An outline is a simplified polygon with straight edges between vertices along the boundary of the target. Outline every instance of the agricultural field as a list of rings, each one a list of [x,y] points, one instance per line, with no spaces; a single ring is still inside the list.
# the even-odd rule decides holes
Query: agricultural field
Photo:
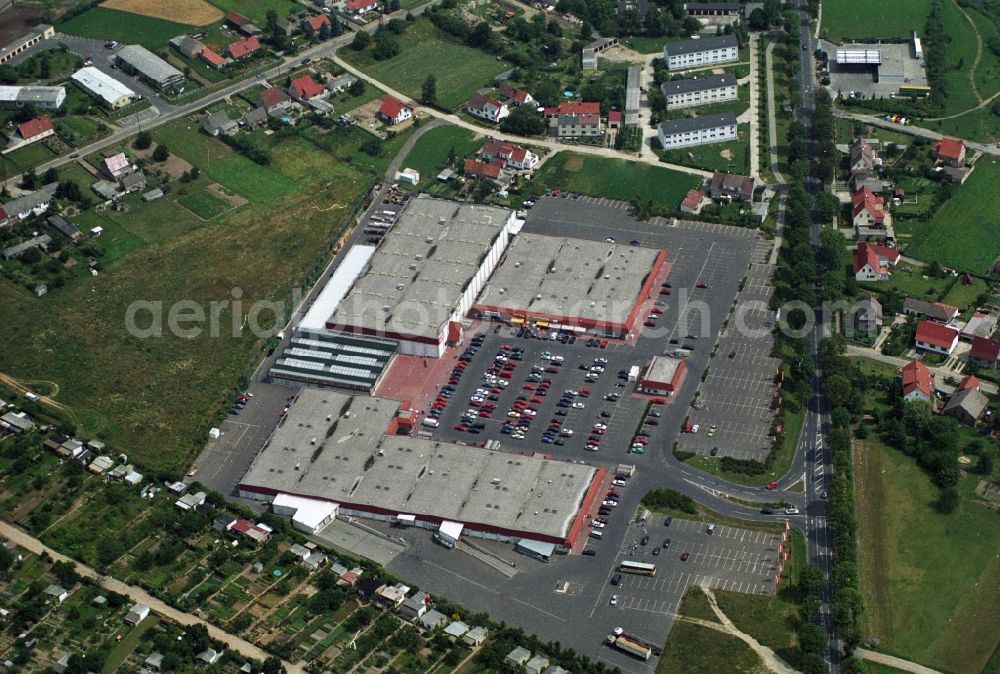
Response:
[[[995,217],[1000,210],[1000,192],[995,188],[1000,182],[1000,166],[995,158],[987,155],[979,160],[973,173],[946,203],[925,223],[917,223],[913,225],[910,239],[903,249],[906,255],[925,261],[936,261],[943,265],[978,274],[986,273],[996,258],[997,252],[996,243],[1000,238],[1000,221]]]
[[[694,176],[654,166],[624,160],[599,158],[563,151],[551,158],[536,172],[532,181],[538,190],[549,188],[626,201],[650,199],[656,207],[675,210],[688,191],[696,187],[700,181]]]
[[[415,99],[420,99],[422,85],[428,75],[434,74],[437,79],[437,95],[439,104],[446,108],[454,108],[466,100],[477,89],[491,82],[494,77],[511,66],[477,49],[463,45],[447,36],[425,19],[419,19],[408,27],[405,33],[397,38],[402,51],[393,58],[383,61],[375,61],[372,47],[359,53],[347,48],[339,52],[342,57],[386,85]]]
[[[821,37],[837,42],[847,39],[862,41],[868,38],[883,39],[898,38],[907,40],[914,28],[922,29],[926,22],[930,7],[930,0],[900,0],[894,3],[872,2],[858,2],[854,0],[828,0],[823,4],[822,21],[820,31]]]
[[[222,20],[224,16],[223,12],[205,0],[172,0],[169,4],[156,0],[106,0],[100,4],[106,8],[167,20],[179,20],[192,26],[204,26]]]
[[[939,669],[965,674],[980,674],[997,647],[1000,630],[1000,616],[995,609],[1000,598],[1000,557],[996,556],[995,542],[1000,532],[1000,525],[995,512],[974,500],[976,490],[984,476],[969,474],[959,481],[960,504],[954,513],[943,515],[932,507],[940,491],[910,457],[886,446],[870,435],[865,441],[856,440],[854,452],[857,510],[859,526],[859,567],[866,610],[863,616],[862,634],[880,639],[880,650]]]
[[[464,157],[472,156],[482,145],[484,138],[464,128],[449,125],[445,125],[428,130],[418,139],[402,164],[403,168],[409,167],[418,170],[421,176],[421,181],[414,189],[423,191],[436,182],[436,177],[446,166],[450,152],[453,148],[458,160],[459,167]]]
[[[293,0],[255,0],[251,4],[240,0],[210,0],[212,4],[219,8],[223,13],[236,12],[248,17],[257,25],[263,27],[266,23],[266,15],[268,10],[273,9],[277,12],[278,16],[286,16],[290,13],[301,10],[302,6]]]
[[[103,40],[113,40],[128,44],[138,43],[152,50],[156,50],[166,46],[169,40],[177,35],[189,33],[192,27],[181,23],[100,7],[96,7],[59,25],[58,30],[67,34]]]
[[[230,299],[233,287],[242,289],[244,307],[258,299],[284,300],[320,260],[341,230],[341,220],[384,168],[389,156],[406,138],[406,133],[386,144],[384,158],[357,154],[359,136],[324,134],[336,153],[303,140],[286,139],[274,148],[270,166],[259,166],[182,122],[156,129],[153,137],[203,170],[199,182],[189,184],[193,195],[210,179],[254,202],[254,209],[238,208],[203,226],[200,217],[171,201],[189,186],[175,183],[175,193],[146,205],[129,196],[129,212],[88,213],[78,221],[87,229],[107,221],[115,224],[96,242],[112,255],[99,277],[87,276],[52,293],[42,302],[7,285],[0,286],[0,323],[9,326],[0,358],[0,370],[16,378],[51,380],[59,384],[59,398],[82,433],[99,434],[109,443],[129,449],[129,454],[151,469],[177,469],[187,464],[203,443],[204,432],[238,380],[259,340],[246,332],[214,338],[179,339],[168,334],[151,338],[135,337],[125,327],[127,308],[137,300],[161,300],[165,307],[184,298],[206,306],[210,301]],[[194,205],[204,216],[222,206],[208,201]],[[349,164],[332,158],[357,155],[366,158]],[[224,326],[233,322],[228,308],[220,318]],[[63,355],[56,361],[46,355],[54,351]],[[184,405],[163,403],[183,399]]]

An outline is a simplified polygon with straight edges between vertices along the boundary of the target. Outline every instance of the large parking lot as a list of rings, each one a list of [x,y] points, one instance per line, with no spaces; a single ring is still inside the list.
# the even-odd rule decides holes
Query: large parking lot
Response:
[[[770,284],[772,269],[767,264],[753,263],[749,269],[727,326],[720,336],[715,354],[709,363],[708,375],[701,385],[689,417],[690,431],[681,435],[680,446],[683,450],[705,455],[761,460],[766,458],[772,443],[770,430],[774,415],[771,405],[777,390],[776,376],[779,360],[771,356],[775,313],[767,307],[774,289]]]

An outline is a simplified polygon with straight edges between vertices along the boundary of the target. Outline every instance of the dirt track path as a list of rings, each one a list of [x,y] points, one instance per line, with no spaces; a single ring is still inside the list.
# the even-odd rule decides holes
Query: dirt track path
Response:
[[[66,406],[51,397],[58,395],[60,389],[57,383],[49,380],[30,380],[20,381],[4,373],[0,372],[0,382],[4,383],[22,394],[29,392],[30,388],[25,384],[30,383],[39,383],[49,385],[53,390],[51,394],[47,396],[38,396],[39,401],[64,411],[69,412],[69,410]]]
[[[982,53],[982,38],[980,32],[971,18],[962,6],[955,0],[953,0],[956,7],[961,13],[970,26],[976,38],[976,54],[968,75],[972,91],[980,105],[983,103],[983,98],[979,93],[976,86],[974,74],[980,62]]]

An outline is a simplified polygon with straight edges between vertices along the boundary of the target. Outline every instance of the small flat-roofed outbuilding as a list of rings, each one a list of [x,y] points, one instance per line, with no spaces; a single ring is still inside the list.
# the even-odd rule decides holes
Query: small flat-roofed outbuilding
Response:
[[[517,322],[539,322],[567,326],[619,337],[628,333],[639,316],[640,305],[666,260],[666,252],[639,246],[626,246],[603,242],[521,233],[510,245],[505,262],[497,270],[474,308],[474,315]]]
[[[641,392],[659,395],[671,395],[679,389],[686,373],[686,366],[683,359],[663,356],[653,358],[644,371],[638,383],[638,388]]]

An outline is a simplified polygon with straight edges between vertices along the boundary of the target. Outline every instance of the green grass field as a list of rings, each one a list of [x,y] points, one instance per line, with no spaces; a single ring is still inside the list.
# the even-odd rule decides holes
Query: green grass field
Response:
[[[238,154],[209,162],[204,168],[205,172],[228,189],[244,196],[254,203],[269,202],[292,193],[296,190],[295,183],[268,169],[260,166]]]
[[[177,202],[182,206],[195,214],[199,217],[206,220],[211,219],[233,208],[228,202],[204,190],[198,191],[178,198]]]
[[[679,620],[673,626],[656,669],[656,674],[673,674],[680,672],[701,673],[708,674],[718,672],[756,674],[761,671],[762,664],[759,657],[742,641],[735,637],[711,628]]]
[[[0,158],[0,165],[8,178],[23,172],[28,169],[37,166],[54,158],[55,154],[39,141],[9,153]]]
[[[238,0],[209,0],[210,3],[225,12],[237,12],[249,18],[256,24],[261,27],[265,26],[267,10],[274,9],[280,17],[286,16],[290,13],[301,9],[301,5],[291,0],[256,0],[249,2]]]
[[[950,69],[947,73],[948,93],[946,105],[942,116],[964,111],[976,106],[979,102],[973,91],[969,75],[975,60],[976,50],[976,41],[975,32],[954,2],[944,2],[942,6],[942,15],[945,33],[951,37],[947,49],[947,62]],[[983,59],[992,59],[988,48],[983,45]]]
[[[922,32],[930,7],[930,0],[899,0],[895,2],[859,2],[855,0],[828,0],[823,3],[822,12],[821,35],[836,42],[840,42],[846,38],[861,41],[868,38],[909,38],[914,27]]]
[[[739,124],[737,128],[737,137],[735,141],[675,149],[671,150],[655,149],[655,153],[666,162],[711,171],[723,171],[738,174],[748,174],[750,166],[749,147],[749,140],[750,128],[749,124]],[[656,142],[657,148],[660,143]]]
[[[866,611],[863,615],[862,634],[880,639],[883,651],[955,674],[980,674],[996,648],[1000,631],[1000,559],[995,548],[1000,526],[996,513],[970,500],[981,476],[969,475],[957,485],[963,499],[955,513],[940,515],[932,506],[940,491],[910,457],[881,444],[870,435],[866,441],[855,441],[855,490],[859,523],[859,567]]]
[[[67,34],[103,40],[113,40],[128,44],[138,43],[152,50],[166,46],[169,40],[175,36],[192,32],[191,26],[146,16],[99,7],[96,7],[59,25],[57,29]]]
[[[422,85],[428,75],[433,74],[437,77],[437,95],[439,104],[447,108],[454,108],[466,100],[476,90],[492,82],[493,77],[509,68],[509,64],[478,50],[463,45],[447,37],[427,20],[422,19],[414,22],[398,40],[402,51],[396,57],[383,61],[375,61],[371,54],[372,48],[360,53],[347,49],[341,50],[340,55],[386,85],[415,99],[420,99]]]
[[[974,172],[949,201],[926,223],[918,225],[904,251],[907,255],[926,261],[935,260],[944,265],[981,274],[986,273],[998,254],[997,243],[1000,239],[1000,220],[996,216],[1000,209],[1000,192],[996,187],[1000,182],[1000,165],[995,158],[988,155],[978,161]]]
[[[402,164],[404,168],[409,167],[418,170],[422,176],[418,188],[423,189],[435,182],[437,176],[445,167],[450,151],[453,147],[459,160],[477,151],[482,145],[483,139],[467,129],[449,125],[445,125],[428,130],[418,139]]]
[[[646,164],[617,159],[605,159],[564,151],[550,159],[536,173],[532,181],[538,188],[558,188],[562,190],[627,201],[651,199],[656,206],[667,209],[677,209],[687,191],[697,186],[700,181],[694,176]]]

